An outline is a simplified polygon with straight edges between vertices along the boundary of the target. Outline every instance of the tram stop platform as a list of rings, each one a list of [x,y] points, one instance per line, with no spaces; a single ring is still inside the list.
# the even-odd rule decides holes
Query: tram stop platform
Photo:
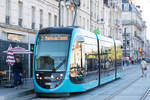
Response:
[[[25,82],[27,83],[24,83],[24,84],[17,87],[17,90],[16,88],[12,88],[0,87],[0,100],[14,100],[15,98],[23,96],[28,95],[34,92],[33,88],[33,84],[32,79],[30,79]]]

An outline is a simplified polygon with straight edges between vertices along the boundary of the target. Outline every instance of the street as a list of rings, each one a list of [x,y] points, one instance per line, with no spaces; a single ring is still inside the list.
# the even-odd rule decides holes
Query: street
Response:
[[[122,78],[118,80],[112,82],[102,86],[103,87],[93,89],[89,91],[84,93],[80,93],[72,94],[68,97],[49,98],[36,97],[36,95],[35,94],[31,94],[23,97],[19,97],[14,100],[149,100],[150,96],[149,92],[150,84],[150,79],[148,79],[150,76],[149,71],[147,76],[147,77],[142,78],[141,76],[141,72],[140,67],[139,65],[133,65],[125,67]],[[150,68],[150,65],[148,65],[149,66]],[[149,70],[149,68],[147,69]],[[144,85],[143,83],[144,81]]]

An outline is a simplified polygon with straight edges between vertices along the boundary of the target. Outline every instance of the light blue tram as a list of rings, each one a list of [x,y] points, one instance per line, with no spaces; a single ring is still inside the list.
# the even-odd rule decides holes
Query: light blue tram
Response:
[[[122,67],[122,60],[121,62],[122,57],[121,42],[117,40],[99,35],[89,32],[77,27],[65,27],[59,28],[61,27],[57,28],[48,28],[42,29],[38,32],[35,40],[33,68],[33,75],[34,87],[35,91],[38,95],[43,94],[56,94],[67,93],[84,92],[95,87],[98,87],[106,83],[121,77]]]

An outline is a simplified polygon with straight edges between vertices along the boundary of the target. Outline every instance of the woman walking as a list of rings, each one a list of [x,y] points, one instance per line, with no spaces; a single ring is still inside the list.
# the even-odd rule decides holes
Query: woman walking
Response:
[[[145,76],[146,78],[146,72],[145,72],[147,69],[147,62],[143,59],[145,58],[142,58],[141,65],[142,73],[142,77],[144,77]]]

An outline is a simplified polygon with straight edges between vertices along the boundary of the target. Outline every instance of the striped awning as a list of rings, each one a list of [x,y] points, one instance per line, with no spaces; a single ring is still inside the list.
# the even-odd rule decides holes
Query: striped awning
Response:
[[[14,54],[32,54],[33,52],[29,50],[27,50],[24,48],[18,46],[14,48],[11,48],[11,50],[13,53]],[[8,50],[5,51],[3,52],[8,54]]]
[[[9,66],[14,64],[15,62],[14,56],[13,53],[11,43],[7,51],[7,57],[6,62]]]
[[[27,50],[24,48],[18,46],[14,48],[12,48],[13,53],[16,54],[32,54],[32,51],[28,50]]]

